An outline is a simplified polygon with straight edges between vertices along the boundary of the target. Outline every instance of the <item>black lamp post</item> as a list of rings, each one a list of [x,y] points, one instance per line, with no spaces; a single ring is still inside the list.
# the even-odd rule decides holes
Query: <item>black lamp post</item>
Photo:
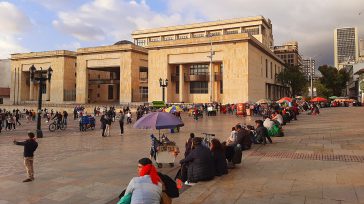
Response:
[[[43,136],[43,134],[41,128],[41,118],[42,100],[42,88],[43,82],[47,81],[46,80],[50,81],[53,71],[51,67],[49,67],[47,71],[47,75],[43,75],[43,70],[41,66],[40,68],[40,72],[37,77],[36,75],[36,69],[33,64],[29,69],[30,71],[30,77],[33,82],[38,80],[39,84],[38,105],[38,111],[37,124],[37,128],[36,132],[37,138],[42,138]]]
[[[163,102],[165,102],[165,87],[169,86],[168,85],[168,79],[162,80],[162,78],[159,79],[160,87],[162,87],[162,94]]]

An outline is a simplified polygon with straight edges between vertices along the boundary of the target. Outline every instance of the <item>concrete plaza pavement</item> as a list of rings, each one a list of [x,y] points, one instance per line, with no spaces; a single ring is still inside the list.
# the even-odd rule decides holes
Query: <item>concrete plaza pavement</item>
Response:
[[[340,108],[322,109],[319,116],[300,115],[299,120],[291,123],[284,127],[286,136],[282,138],[273,138],[274,144],[263,145],[255,145],[252,150],[244,152],[243,164],[230,171],[228,175],[206,182],[202,182],[186,190],[178,199],[174,199],[174,203],[337,203],[364,203],[364,136],[363,118],[364,108],[358,106],[350,108]],[[36,153],[35,162],[35,181],[30,183],[20,182],[26,177],[22,161],[22,147],[13,145],[11,140],[24,138],[25,132],[36,124],[33,123],[26,124],[15,131],[0,133],[0,204],[7,203],[108,203],[118,195],[136,173],[137,159],[149,156],[150,140],[149,135],[157,131],[132,129],[130,125],[126,125],[126,133],[120,137],[118,123],[113,125],[110,137],[102,138],[99,129],[93,131],[79,132],[77,128],[77,122],[71,121],[67,131],[51,133],[45,130],[45,138],[39,139],[39,147]],[[185,124],[180,133],[168,134],[169,138],[176,141],[181,150],[176,162],[181,159],[184,151],[184,143],[191,131],[200,136],[204,132],[215,133],[220,140],[227,138],[233,125],[239,122],[247,124],[253,124],[256,118],[251,117],[241,118],[229,115],[221,115],[214,117],[206,117],[198,121],[184,115],[183,119]],[[167,167],[160,170],[166,173],[173,171],[178,167],[172,168]]]

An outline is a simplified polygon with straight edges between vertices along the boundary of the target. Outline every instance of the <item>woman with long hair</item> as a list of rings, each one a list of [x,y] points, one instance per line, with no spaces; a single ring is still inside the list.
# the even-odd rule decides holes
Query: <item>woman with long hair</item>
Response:
[[[155,167],[153,166],[152,161],[148,158],[143,158],[138,161],[138,172],[139,176],[132,179],[129,184],[125,192],[125,195],[132,193],[131,204],[140,204],[144,203],[155,204],[160,204],[162,192],[162,183],[157,171]]]
[[[215,172],[215,176],[220,176],[228,173],[227,167],[227,163],[223,146],[218,139],[212,139],[210,149],[213,157]]]

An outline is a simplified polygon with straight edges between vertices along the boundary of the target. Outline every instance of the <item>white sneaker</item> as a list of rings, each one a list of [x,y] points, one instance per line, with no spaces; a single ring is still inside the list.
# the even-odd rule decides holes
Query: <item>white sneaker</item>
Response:
[[[185,184],[186,185],[193,186],[197,183],[194,183],[186,181]]]

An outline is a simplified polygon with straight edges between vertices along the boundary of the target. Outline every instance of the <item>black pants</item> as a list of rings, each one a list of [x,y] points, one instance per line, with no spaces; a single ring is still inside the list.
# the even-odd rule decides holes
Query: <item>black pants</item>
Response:
[[[263,144],[266,144],[266,140],[267,138],[269,142],[272,143],[272,138],[271,140],[270,136],[266,135],[267,136],[263,137]]]
[[[230,162],[231,162],[234,154],[234,146],[226,146],[225,153],[226,159]]]
[[[19,123],[19,118],[16,119],[16,124],[21,125],[20,121]]]
[[[121,134],[125,133],[124,132],[124,123],[121,121],[119,121],[120,129]]]
[[[102,136],[104,136],[106,128],[106,124],[103,128],[102,126]]]

